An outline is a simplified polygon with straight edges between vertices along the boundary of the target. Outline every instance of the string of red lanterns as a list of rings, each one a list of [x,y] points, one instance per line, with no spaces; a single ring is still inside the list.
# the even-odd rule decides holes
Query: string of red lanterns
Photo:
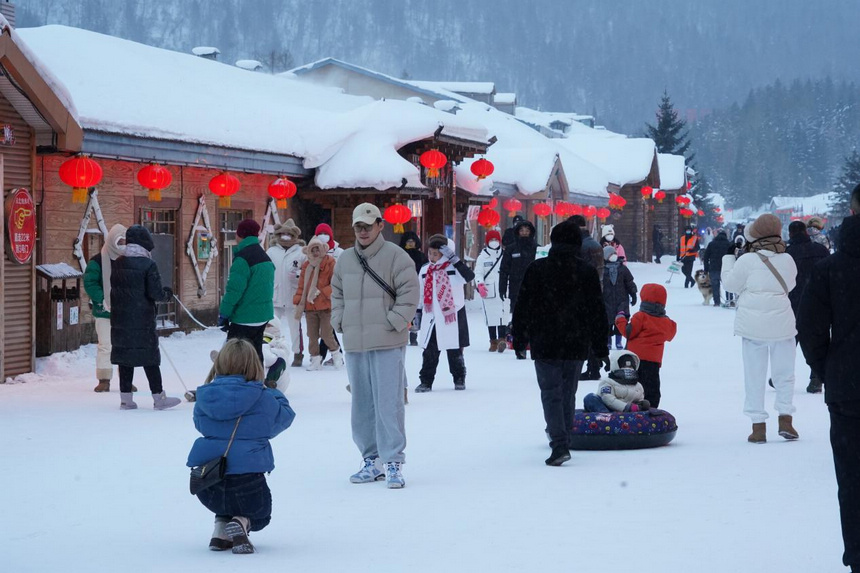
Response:
[[[101,181],[103,174],[101,166],[97,162],[86,156],[80,155],[69,159],[62,164],[59,169],[59,175],[61,180],[67,185],[72,186],[72,203],[86,203],[88,188],[96,186]]]

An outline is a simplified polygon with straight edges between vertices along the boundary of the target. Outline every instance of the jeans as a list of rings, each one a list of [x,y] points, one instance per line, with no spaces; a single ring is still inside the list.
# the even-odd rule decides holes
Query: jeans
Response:
[[[857,453],[860,449],[860,400],[828,404],[831,422],[830,436],[838,488],[838,493],[844,549],[843,564],[860,571],[860,487],[860,458]]]
[[[490,340],[505,340],[507,333],[507,327],[499,325],[500,326],[489,326],[488,331]]]
[[[651,408],[658,408],[661,396],[660,389],[660,364],[656,362],[641,360],[638,372],[639,380],[643,387],[644,391],[644,397],[650,404]]]
[[[546,426],[546,430],[550,437],[550,446],[554,449],[558,447],[569,448],[569,433],[573,426],[573,415],[575,404],[575,396],[583,364],[583,360],[536,359],[535,366],[537,379],[541,394],[541,399]]]
[[[587,412],[612,413],[612,410],[610,410],[599,396],[593,393],[589,393],[583,400],[584,410]]]
[[[711,283],[713,294],[713,300],[715,306],[719,306],[721,302],[720,295],[721,271],[709,271],[709,276]]]
[[[162,378],[159,366],[145,366],[144,370],[149,383],[150,391],[154,394],[159,394],[163,391]],[[130,366],[118,365],[118,369],[120,385],[120,391],[126,393],[132,392],[132,386],[134,374],[134,367]]]
[[[441,352],[438,348],[435,326],[427,345],[422,354],[423,360],[422,366],[419,373],[419,379],[422,384],[432,386],[438,365]],[[449,370],[455,382],[465,381],[466,373],[466,367],[462,348],[446,350],[449,368]]]
[[[261,365],[264,364],[264,360],[262,351],[263,339],[266,324],[257,326],[246,325],[230,323],[227,334],[227,339],[239,338],[247,340],[252,344],[257,352]]]
[[[197,497],[204,506],[215,514],[217,518],[228,520],[238,516],[242,516],[250,519],[250,531],[258,531],[266,527],[271,522],[272,504],[271,494],[264,473],[249,473],[245,474],[229,474],[219,483],[211,487],[198,492]]]
[[[768,362],[770,366],[771,376],[776,392],[775,408],[779,415],[790,415],[794,413],[793,398],[795,380],[794,369],[796,348],[794,338],[776,341],[766,341],[744,338],[742,343],[745,381],[745,396],[744,413],[755,423],[764,423],[769,416],[764,408],[765,392],[767,384]]]

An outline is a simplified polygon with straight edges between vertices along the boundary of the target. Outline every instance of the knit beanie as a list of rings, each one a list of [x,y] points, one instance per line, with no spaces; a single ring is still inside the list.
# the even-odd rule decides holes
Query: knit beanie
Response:
[[[550,236],[550,241],[552,245],[569,245],[578,249],[582,247],[582,232],[578,225],[569,219],[554,226],[551,231]]]
[[[754,241],[766,237],[781,237],[782,224],[779,218],[775,215],[767,213],[761,215],[752,223],[744,231],[745,238],[749,241]]]
[[[295,225],[293,219],[287,219],[284,223],[274,228],[273,233],[277,236],[286,235],[294,239],[298,239],[301,235],[301,229]]]
[[[501,242],[501,233],[497,230],[491,230],[486,233],[485,240],[485,244],[489,245],[490,240],[495,240]]]
[[[601,237],[605,238],[606,236],[611,234],[614,235],[615,233],[614,229],[614,225],[610,224],[606,224],[608,225],[603,225],[601,228]]]
[[[238,238],[243,239],[252,236],[258,236],[261,229],[259,224],[252,219],[245,219],[239,223],[236,230],[236,234]]]
[[[615,248],[608,245],[604,247],[603,252],[604,260],[608,261],[612,255],[617,255],[617,252]]]
[[[142,247],[148,251],[154,250],[154,242],[148,229],[140,225],[132,225],[126,232],[126,245],[136,244]]]

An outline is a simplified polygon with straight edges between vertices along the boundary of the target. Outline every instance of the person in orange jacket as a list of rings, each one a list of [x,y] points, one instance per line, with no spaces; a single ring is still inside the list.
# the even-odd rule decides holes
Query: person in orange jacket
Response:
[[[640,293],[641,299],[640,310],[629,319],[625,313],[618,313],[615,322],[617,328],[628,340],[627,348],[636,354],[641,359],[638,371],[639,379],[644,388],[645,398],[653,408],[659,407],[660,398],[660,373],[665,343],[673,340],[677,331],[677,324],[666,315],[665,308],[667,297],[666,289],[662,285],[650,283],[643,286]]]

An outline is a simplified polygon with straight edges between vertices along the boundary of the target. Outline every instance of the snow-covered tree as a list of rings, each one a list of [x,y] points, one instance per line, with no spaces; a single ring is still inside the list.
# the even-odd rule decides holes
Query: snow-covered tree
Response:
[[[656,114],[656,125],[646,124],[646,136],[650,138],[655,142],[658,152],[685,156],[689,165],[695,154],[687,155],[690,145],[689,132],[685,130],[686,121],[680,119],[668,94],[665,90],[659,108]]]
[[[830,205],[832,216],[841,218],[850,215],[850,199],[852,191],[860,182],[860,153],[855,148],[849,156],[845,157],[841,174],[833,186],[833,191],[838,194],[837,199]]]

